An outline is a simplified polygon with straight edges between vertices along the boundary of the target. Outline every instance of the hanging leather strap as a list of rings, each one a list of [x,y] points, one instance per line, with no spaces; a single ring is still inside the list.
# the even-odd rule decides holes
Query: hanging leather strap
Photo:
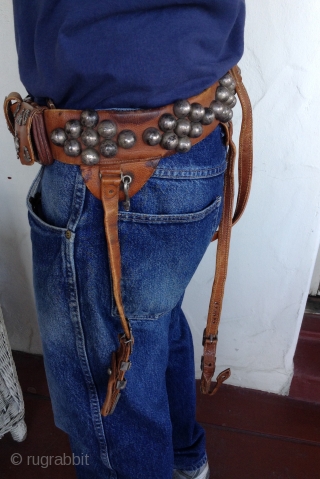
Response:
[[[246,207],[250,192],[252,176],[253,154],[253,132],[252,109],[250,100],[247,92],[242,80],[240,69],[237,65],[231,69],[232,75],[236,82],[236,90],[242,109],[242,121],[239,142],[238,171],[238,190],[237,201],[235,211],[233,216],[232,225],[233,226],[238,222]],[[218,230],[213,236],[212,241],[216,240],[218,237]]]
[[[109,371],[110,378],[108,384],[107,395],[101,410],[101,414],[105,416],[112,413],[120,397],[120,391],[126,386],[126,381],[124,377],[125,373],[131,365],[129,358],[132,351],[133,342],[133,338],[129,322],[126,318],[122,302],[121,293],[121,261],[118,231],[118,209],[121,179],[121,165],[111,168],[100,166],[101,192],[101,196],[104,212],[104,222],[108,251],[109,265],[112,276],[113,288],[113,293],[124,334],[119,336],[120,345],[117,351],[113,352],[111,368]]]
[[[212,291],[206,327],[203,336],[204,353],[201,362],[202,375],[201,380],[201,393],[212,395],[215,394],[223,382],[230,377],[231,371],[227,369],[218,375],[215,387],[211,388],[211,381],[215,370],[218,329],[220,321],[228,263],[228,258],[232,225],[238,221],[244,211],[249,195],[251,183],[253,154],[252,145],[252,110],[248,95],[243,84],[239,67],[233,67],[232,73],[236,83],[236,91],[240,100],[243,115],[240,135],[238,164],[239,178],[239,185],[236,209],[232,219],[234,191],[234,166],[236,154],[236,148],[232,138],[232,122],[229,123],[229,133],[228,165],[225,177],[223,213],[218,233],[214,235],[213,240],[218,238],[215,276]]]

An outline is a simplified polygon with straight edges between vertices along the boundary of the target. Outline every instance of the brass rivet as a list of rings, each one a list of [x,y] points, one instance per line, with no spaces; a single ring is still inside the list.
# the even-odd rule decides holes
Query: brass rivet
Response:
[[[71,231],[69,230],[67,230],[65,234],[65,237],[68,239],[72,238],[71,237]]]

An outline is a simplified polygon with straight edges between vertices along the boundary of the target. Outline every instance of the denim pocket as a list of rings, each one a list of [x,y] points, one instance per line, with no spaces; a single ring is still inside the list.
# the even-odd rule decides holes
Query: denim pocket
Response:
[[[68,181],[63,181],[63,173],[60,182],[56,171],[70,165],[54,164],[48,167],[43,167],[34,180],[27,197],[28,216],[31,229],[31,234],[33,261],[33,278],[38,314],[40,321],[41,334],[44,339],[49,334],[51,316],[59,316],[68,318],[68,314],[62,313],[69,303],[68,288],[69,283],[67,278],[66,267],[72,261],[72,251],[75,238],[75,231],[82,213],[86,189],[78,169],[68,169],[69,176]],[[69,189],[65,187],[67,182],[72,180],[73,183]]]
[[[45,232],[56,234],[65,234],[67,230],[74,231],[81,215],[86,189],[78,168],[73,166],[56,162],[48,167],[42,167],[32,184],[27,197],[27,205],[29,216],[30,225]]]
[[[41,234],[41,232],[46,233],[51,233],[60,236],[65,234],[68,228],[54,225],[47,222],[45,216],[43,212],[42,203],[42,196],[41,185],[44,171],[45,167],[42,167],[33,182],[29,190],[26,201],[27,205],[29,221],[31,229],[31,232],[36,231]],[[33,233],[32,235],[31,235],[33,240]]]
[[[119,232],[122,266],[122,295],[125,312],[130,320],[156,319],[174,308],[183,294],[208,246],[221,218],[224,175],[226,167],[226,149],[221,131],[217,129],[213,134],[192,149],[188,154],[178,154],[162,159],[155,173],[139,192],[132,198],[130,211],[126,213],[120,203],[119,220]],[[114,307],[113,314],[117,314]]]
[[[122,265],[122,294],[125,311],[128,318],[133,319],[154,319],[171,310],[177,304],[196,269],[210,242],[213,233],[217,227],[220,215],[221,203],[221,196],[217,196],[211,204],[202,210],[193,213],[160,215],[121,212],[119,216],[119,229]]]

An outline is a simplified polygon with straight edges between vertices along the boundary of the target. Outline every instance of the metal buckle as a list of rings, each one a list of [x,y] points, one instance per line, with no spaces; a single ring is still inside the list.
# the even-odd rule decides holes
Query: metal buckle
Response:
[[[126,387],[127,381],[128,380],[124,379],[122,380],[118,380],[116,385],[116,389],[121,390],[122,390]]]
[[[206,342],[207,341],[208,341],[212,344],[214,341],[218,341],[218,334],[214,335],[212,334],[208,336],[204,335],[206,334],[206,328],[205,328],[203,333],[203,337],[202,344],[204,346]]]

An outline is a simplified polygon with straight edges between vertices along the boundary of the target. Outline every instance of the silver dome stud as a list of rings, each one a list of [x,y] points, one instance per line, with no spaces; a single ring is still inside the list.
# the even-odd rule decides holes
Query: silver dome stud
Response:
[[[81,146],[79,142],[77,140],[73,139],[68,139],[64,144],[64,150],[67,156],[74,157],[76,157],[80,155],[81,151]]]
[[[125,149],[129,149],[133,147],[137,140],[136,137],[135,133],[131,130],[123,130],[119,133],[118,138],[118,145],[123,148]]]
[[[192,124],[191,122],[191,129],[189,135],[192,138],[197,138],[201,136],[203,132],[203,128],[201,123],[197,122],[193,122]]]
[[[220,102],[215,101],[211,103],[210,107],[213,109],[216,119],[222,122],[227,122],[231,120],[233,116],[233,112],[232,111],[229,107],[225,105]]]
[[[95,127],[98,123],[99,119],[98,113],[94,110],[89,109],[81,112],[80,121],[83,126],[91,128]]]
[[[214,121],[215,117],[215,115],[212,109],[206,107],[205,109],[205,113],[203,119],[202,117],[201,123],[204,125],[209,125]]]
[[[189,120],[187,119],[179,119],[177,122],[177,124],[175,130],[174,130],[176,134],[180,137],[183,137],[188,136],[189,133],[191,128],[191,124]]]
[[[210,105],[210,107],[213,111],[216,118],[219,120],[219,115],[221,115],[224,109],[224,105],[220,102],[214,100]]]
[[[191,110],[188,116],[191,121],[193,122],[197,122],[201,121],[205,113],[205,109],[204,108],[201,104],[197,103],[192,103],[191,106]]]
[[[164,149],[169,150],[173,150],[177,147],[178,143],[178,137],[174,132],[170,131],[171,132],[167,132],[162,136],[161,145]]]
[[[230,108],[226,107],[223,113],[223,117],[222,121],[224,122],[228,122],[232,120],[233,116],[233,112]]]
[[[228,88],[221,86],[219,86],[216,91],[215,99],[218,101],[225,102],[228,100],[231,94]]]
[[[99,142],[99,136],[97,132],[93,129],[91,128],[87,128],[82,132],[81,137],[82,141],[87,147],[91,147],[96,146]]]
[[[67,136],[63,128],[58,128],[54,130],[53,130],[50,136],[52,143],[58,146],[63,146],[65,141],[67,140]]]
[[[114,141],[107,139],[100,144],[100,151],[103,156],[107,158],[111,158],[117,155],[118,149],[117,145]]]
[[[166,113],[162,115],[159,120],[159,127],[163,132],[174,130],[177,122],[173,115],[169,114],[170,113]]]
[[[219,81],[220,85],[229,89],[230,91],[234,91],[236,87],[236,85],[235,81],[232,76],[228,73],[222,77]]]
[[[103,120],[98,126],[98,131],[99,135],[103,137],[103,138],[110,139],[114,137],[116,135],[117,131],[117,127],[115,123],[113,121],[109,120]]]
[[[232,110],[228,107],[224,105],[224,107],[222,111],[219,115],[218,120],[219,120],[224,123],[226,123],[232,119],[233,115],[233,114]]]
[[[236,106],[237,100],[237,99],[235,95],[231,94],[229,98],[225,103],[229,108],[234,108],[235,104]]]
[[[80,122],[77,120],[70,120],[66,122],[65,127],[65,131],[69,139],[76,139],[80,137],[82,129]]]
[[[157,128],[151,127],[145,130],[142,137],[144,142],[145,143],[150,146],[155,146],[159,144],[161,140],[161,135],[160,131]]]
[[[173,108],[174,114],[175,114],[177,118],[183,118],[187,116],[190,112],[191,108],[191,106],[188,100],[179,100],[174,103]]]
[[[189,137],[186,136],[184,137],[179,138],[177,148],[176,146],[176,151],[181,153],[185,153],[191,150],[192,145],[191,141]]]
[[[99,163],[99,155],[97,151],[93,148],[88,148],[84,150],[81,155],[81,161],[86,165],[91,166],[96,164]]]

